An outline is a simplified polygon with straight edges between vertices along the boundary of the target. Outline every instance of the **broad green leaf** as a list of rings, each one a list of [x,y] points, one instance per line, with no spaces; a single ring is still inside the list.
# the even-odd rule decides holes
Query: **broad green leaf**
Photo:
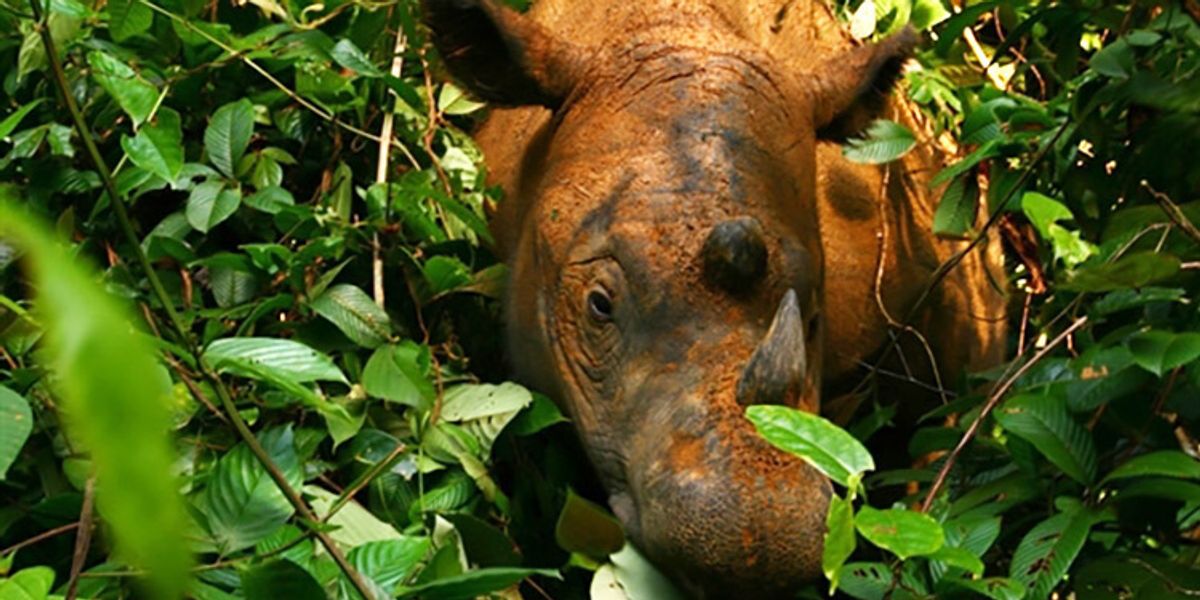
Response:
[[[569,421],[562,413],[556,404],[547,397],[533,392],[533,401],[529,406],[518,414],[509,427],[509,431],[515,435],[522,436],[532,435],[558,423]]]
[[[370,61],[368,57],[349,39],[342,39],[335,44],[330,53],[333,59],[340,65],[361,75],[374,78],[382,77],[384,73]]]
[[[867,164],[883,164],[899,159],[910,151],[916,145],[916,138],[908,128],[893,121],[880,119],[872,123],[866,131],[864,137],[850,139],[843,148],[843,155],[852,162]]]
[[[318,381],[329,381],[347,383],[345,376],[329,357],[299,342],[278,338],[238,337],[220,339],[211,343],[203,353],[203,359],[220,372],[256,379],[266,379],[270,381],[282,381],[297,384]]]
[[[1072,594],[1080,600],[1108,600],[1118,598],[1161,600],[1191,600],[1197,596],[1196,590],[1200,589],[1200,570],[1192,563],[1162,556],[1152,550],[1134,553],[1116,552],[1089,561],[1071,573]]]
[[[285,208],[294,205],[295,202],[292,194],[282,187],[273,186],[264,189],[260,189],[253,194],[243,199],[244,204],[256,210],[273,215],[277,214]]]
[[[28,403],[25,398],[8,388],[0,384],[0,481],[4,481],[8,469],[14,462],[32,431],[33,421],[32,414]]]
[[[1067,409],[1065,398],[1058,394],[1050,393],[1026,393],[1009,398],[995,413],[995,418],[1006,430],[1030,443],[1052,463],[1073,479],[1085,485],[1093,481],[1096,475],[1097,463],[1096,450],[1090,432],[1077,422]]]
[[[663,574],[631,544],[626,544],[620,551],[610,556],[616,579],[631,600],[647,599],[664,600],[682,600],[687,597]]]
[[[92,69],[93,77],[130,117],[135,125],[140,125],[148,119],[158,99],[159,91],[155,86],[141,79],[132,68],[109,54],[99,51],[93,51],[88,53],[88,61]]]
[[[963,569],[975,575],[981,575],[984,570],[984,565],[978,556],[972,552],[964,548],[949,546],[944,546],[932,554],[928,555],[930,560],[934,561],[938,561],[949,566]]]
[[[465,384],[456,386],[446,391],[443,399],[441,417],[445,421],[459,424],[477,440],[481,447],[481,457],[486,457],[489,453],[493,442],[518,413],[532,402],[532,396],[527,389],[514,383],[508,382],[499,385],[485,384]]]
[[[1160,377],[1175,368],[1189,363],[1200,357],[1200,333],[1189,332],[1185,333],[1175,333],[1158,330],[1137,333],[1126,342],[1136,364]]]
[[[436,296],[469,284],[471,280],[470,270],[462,262],[455,258],[446,256],[433,256],[423,265],[423,271],[430,290],[431,296]]]
[[[952,238],[963,238],[970,232],[975,222],[979,197],[979,189],[974,170],[955,178],[946,188],[933,217],[933,231],[936,235]]]
[[[577,495],[572,489],[568,488],[566,501],[559,515],[555,529],[555,539],[560,547],[570,552],[577,552],[599,559],[619,551],[625,544],[624,533],[618,521],[605,509]]]
[[[186,211],[187,221],[197,230],[204,234],[217,225],[228,219],[240,207],[241,199],[240,193],[236,189],[226,188],[224,183],[220,181],[206,181],[193,189],[188,199]]]
[[[1119,79],[1128,79],[1133,73],[1135,69],[1135,57],[1133,49],[1124,38],[1119,38],[1094,54],[1088,63],[1091,69],[1102,75]]]
[[[402,535],[391,525],[378,518],[356,501],[350,500],[337,512],[329,516],[331,508],[338,498],[336,494],[315,485],[304,486],[304,494],[312,499],[311,505],[318,517],[325,518],[328,524],[337,527],[329,534],[334,540],[345,547],[354,548],[372,542],[405,539]]]
[[[222,552],[228,553],[252,546],[284,525],[293,512],[293,508],[282,491],[278,488],[266,469],[256,458],[244,441],[222,456],[214,469],[204,493],[204,508],[210,533]],[[259,436],[260,442],[276,467],[283,473],[290,486],[297,490],[303,482],[303,471],[295,449],[293,432],[290,425],[269,430]]]
[[[326,600],[327,597],[324,590],[308,571],[290,560],[284,559],[277,559],[253,567],[242,573],[241,580],[243,593],[246,600],[272,600],[285,598],[289,600]]]
[[[1009,577],[1022,584],[1027,591],[1026,598],[1047,598],[1064,576],[1086,540],[1095,518],[1089,510],[1081,509],[1056,514],[1033,527],[1020,542],[1012,558]]]
[[[53,570],[44,566],[37,566],[20,570],[9,578],[4,580],[0,580],[0,599],[7,600],[46,600],[53,585],[55,574]]]
[[[220,107],[214,114],[204,133],[204,143],[209,159],[216,168],[228,177],[236,177],[236,168],[248,146],[254,131],[254,109],[249,100],[242,99]]]
[[[822,569],[825,576],[830,582],[830,593],[835,592],[838,586],[841,569],[845,562],[853,553],[856,547],[855,524],[852,502],[835,494],[831,498],[826,520],[827,530],[825,534],[822,561]]]
[[[72,435],[91,455],[97,482],[96,504],[99,515],[111,529],[117,550],[128,564],[151,572],[147,581],[154,596],[176,597],[187,583],[190,561],[184,537],[187,519],[178,494],[179,483],[173,475],[174,459],[167,431],[171,431],[171,385],[146,337],[136,333],[135,324],[141,322],[95,283],[94,277],[80,265],[82,256],[69,257],[28,215],[0,201],[0,237],[26,251],[25,265],[34,290],[38,291],[36,305],[47,330],[45,345],[48,366],[56,375],[51,382]]]
[[[863,506],[855,517],[855,526],[860,534],[877,546],[891,552],[904,559],[916,556],[933,554],[943,547],[944,533],[940,524],[927,515],[906,509],[894,509],[878,510],[868,506]]]
[[[435,394],[434,386],[425,375],[426,369],[421,366],[422,350],[410,341],[403,344],[382,346],[373,353],[363,370],[362,383],[368,394],[374,397],[424,410],[432,405]]]
[[[431,539],[424,537],[403,536],[399,538],[367,542],[357,546],[349,552],[348,559],[352,566],[362,575],[371,579],[391,596],[399,584],[405,582],[430,552],[432,548]]]
[[[464,115],[472,113],[484,108],[486,104],[472,100],[464,91],[450,83],[447,83],[442,86],[438,96],[438,106],[440,111],[449,115]]]
[[[997,600],[1020,600],[1025,597],[1025,589],[1020,582],[1007,578],[995,577],[980,579],[951,579],[957,585],[976,593],[981,597]]]
[[[386,312],[381,308],[359,287],[348,284],[338,284],[327,289],[322,295],[311,301],[310,306],[315,312],[331,322],[352,341],[361,346],[368,348],[375,348],[386,342],[391,335],[391,322]]]
[[[1141,455],[1127,461],[1111,472],[1103,479],[1102,483],[1126,478],[1144,476],[1162,476],[1192,479],[1200,479],[1200,461],[1183,452],[1176,450],[1162,450]]]
[[[892,571],[887,565],[880,563],[860,563],[848,563],[841,568],[838,577],[841,592],[854,598],[862,600],[883,600],[888,593],[894,588]]]
[[[12,112],[2,121],[0,121],[0,140],[7,138],[20,124],[25,117],[43,101],[42,97],[26,103]]]
[[[1138,478],[1134,481],[1124,485],[1116,496],[1116,500],[1120,502],[1142,498],[1154,498],[1170,500],[1186,503],[1194,502],[1196,498],[1200,498],[1200,484],[1174,479],[1158,477]]]
[[[1124,291],[1133,293],[1129,288],[1142,288],[1173,277],[1181,270],[1181,261],[1173,255],[1147,251],[1128,254],[1115,261],[1083,266],[1073,272],[1061,287],[1068,290],[1090,292]]]
[[[413,587],[400,587],[397,598],[421,598],[425,600],[468,600],[505,589],[533,575],[561,579],[559,572],[551,569],[538,569],[503,567],[478,569],[453,576],[439,579]]]
[[[172,109],[163,106],[157,113],[154,122],[140,128],[134,137],[122,136],[121,145],[134,164],[154,174],[167,181],[173,181],[178,177],[184,161],[180,115]]]
[[[871,455],[861,443],[848,433],[833,423],[817,415],[782,406],[757,405],[747,408],[746,415],[763,438],[780,449],[798,456],[839,484],[848,488],[851,484],[851,479],[876,468]]]
[[[147,31],[153,23],[153,14],[150,8],[138,0],[110,0],[107,5],[109,16],[109,31],[114,41],[122,42],[129,38]]]
[[[1067,207],[1059,201],[1036,192],[1026,192],[1022,197],[1021,206],[1024,213],[1044,240],[1049,241],[1054,251],[1056,259],[1062,259],[1069,268],[1082,262],[1097,252],[1096,246],[1082,240],[1078,231],[1069,231],[1060,225],[1059,222],[1075,218]]]

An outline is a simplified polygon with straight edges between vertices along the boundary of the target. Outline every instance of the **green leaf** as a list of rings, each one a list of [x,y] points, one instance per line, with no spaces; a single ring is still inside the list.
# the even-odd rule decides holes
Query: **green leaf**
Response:
[[[163,106],[158,112],[153,123],[141,128],[134,137],[122,136],[121,145],[135,165],[152,173],[167,181],[174,181],[178,176],[183,165],[184,157],[180,116],[176,111]]]
[[[527,408],[518,414],[509,427],[510,432],[519,436],[526,436],[535,434],[557,423],[568,422],[567,418],[563,415],[557,405],[547,397],[533,392],[533,401]]]
[[[368,394],[374,397],[424,410],[431,406],[435,393],[433,385],[424,374],[427,369],[421,366],[422,350],[411,341],[403,344],[382,346],[373,353],[363,370],[362,383]]]
[[[282,187],[274,186],[260,189],[255,193],[243,199],[244,204],[256,210],[273,215],[277,214],[287,207],[294,206],[295,202],[292,194]]]
[[[933,554],[943,547],[944,533],[940,524],[928,515],[905,509],[878,510],[866,505],[860,509],[855,519],[856,528],[860,534],[877,546],[893,553],[903,559],[918,556]]]
[[[256,379],[265,379],[269,381],[283,381],[296,384],[317,381],[329,381],[347,383],[346,378],[329,357],[299,342],[285,339],[253,337],[222,338],[211,343],[203,353],[203,359],[220,372]]]
[[[417,597],[427,600],[467,600],[505,589],[531,576],[535,575],[557,579],[561,579],[559,572],[551,569],[539,569],[500,567],[479,569],[453,576],[439,579],[413,587],[403,587],[398,590],[398,598],[410,598]]]
[[[835,494],[831,498],[826,520],[827,530],[825,534],[822,561],[822,569],[825,576],[830,582],[830,594],[837,590],[841,569],[845,562],[853,553],[856,547],[855,524],[852,502]]]
[[[170,380],[145,336],[135,332],[139,320],[95,283],[97,278],[80,266],[83,256],[69,256],[31,219],[5,202],[0,202],[0,236],[24,250],[32,289],[38,290],[36,306],[47,328],[44,365],[56,375],[50,380],[59,401],[59,415],[66,419],[69,432],[90,453],[96,476],[96,508],[112,533],[116,549],[127,564],[150,572],[147,582],[151,591],[162,596],[177,596],[186,584],[191,562],[184,537],[187,520],[178,492],[180,483],[173,475],[175,461],[169,440],[172,421]]]
[[[471,276],[470,271],[462,262],[455,258],[446,256],[433,256],[423,265],[423,271],[430,288],[431,297],[453,290],[471,283]]]
[[[361,75],[374,78],[382,77],[384,73],[372,63],[368,57],[349,39],[342,39],[335,44],[330,53],[333,59],[340,65]]]
[[[324,590],[308,571],[288,559],[279,559],[258,565],[244,572],[241,577],[242,591],[246,600],[271,600],[285,598],[289,600],[326,600],[327,597]]]
[[[950,238],[964,238],[971,230],[975,222],[980,192],[974,170],[955,178],[946,188],[933,217],[933,232],[937,235]]]
[[[688,597],[678,590],[672,582],[665,576],[631,544],[626,544],[620,551],[610,556],[616,580],[626,593],[630,600],[652,599],[657,600],[682,600]]]
[[[952,579],[954,584],[976,593],[980,596],[994,600],[1020,600],[1025,597],[1025,589],[1020,582],[1007,578],[993,577],[982,579]]]
[[[150,8],[138,0],[111,0],[107,5],[109,16],[109,32],[115,42],[123,42],[129,38],[145,32],[149,29],[153,21],[153,14]]]
[[[1090,432],[1078,423],[1067,410],[1065,398],[1055,393],[1028,393],[1010,397],[995,414],[995,418],[1006,430],[1030,443],[1052,463],[1073,479],[1085,485],[1093,481],[1096,475],[1097,461],[1096,450]]]
[[[226,220],[235,213],[241,202],[240,192],[235,189],[226,188],[224,183],[220,181],[207,181],[196,186],[189,195],[186,211],[187,220],[196,230],[205,233]]]
[[[339,284],[331,287],[310,303],[311,308],[318,314],[331,322],[352,341],[361,346],[368,348],[375,348],[386,342],[391,335],[391,322],[386,312],[376,304],[366,293],[356,286],[348,284]]]
[[[1099,74],[1118,79],[1128,79],[1135,70],[1135,57],[1133,49],[1125,38],[1120,38],[1107,45],[1093,55],[1089,62],[1091,69]]]
[[[148,119],[158,99],[159,93],[157,88],[138,77],[135,71],[124,63],[106,53],[99,51],[93,51],[88,53],[88,61],[92,69],[93,77],[130,117],[135,126],[139,126]]]
[[[1146,476],[1162,476],[1195,479],[1200,479],[1200,461],[1180,451],[1174,450],[1162,450],[1141,455],[1127,461],[1111,472],[1103,479],[1102,483],[1133,477]]]
[[[1071,220],[1075,217],[1066,206],[1057,200],[1036,192],[1026,192],[1022,197],[1022,210],[1044,240],[1050,242],[1055,254],[1055,258],[1063,260],[1068,267],[1074,267],[1096,253],[1098,248],[1082,239],[1078,231],[1070,231],[1058,224],[1060,221]]]
[[[1026,598],[1047,598],[1064,576],[1082,547],[1095,520],[1094,515],[1083,508],[1054,515],[1038,524],[1026,534],[1019,544],[1013,556],[1010,568],[1010,578],[1022,584],[1027,591]]]
[[[871,455],[861,443],[848,433],[833,423],[817,415],[782,406],[757,405],[746,408],[746,416],[754,425],[761,436],[776,447],[800,457],[831,479],[843,486],[851,487],[851,479],[875,468]]]
[[[254,108],[248,99],[242,99],[220,107],[214,114],[204,134],[204,144],[210,161],[222,173],[231,178],[236,176],[236,168],[248,146],[254,131]]]
[[[916,138],[908,128],[896,122],[881,119],[872,123],[866,131],[864,137],[850,139],[843,148],[843,156],[853,162],[865,164],[883,164],[899,159],[910,151],[916,145]]]
[[[0,384],[0,481],[4,481],[8,469],[14,462],[32,431],[33,421],[32,414],[28,403],[25,398],[8,388]]]
[[[382,540],[369,542],[357,546],[350,551],[347,558],[352,566],[362,575],[371,579],[391,596],[398,585],[406,581],[430,552],[432,548],[431,539],[424,537],[403,536],[397,539]]]
[[[337,512],[329,516],[332,506],[339,499],[336,494],[315,485],[304,486],[304,494],[312,499],[311,505],[318,517],[325,518],[327,523],[335,528],[329,535],[338,543],[346,547],[352,548],[372,542],[404,539],[394,527],[378,518],[356,501],[350,500]]]
[[[438,96],[438,107],[440,111],[448,115],[463,115],[470,114],[484,108],[486,104],[472,100],[464,91],[450,83],[447,83],[442,86]]]
[[[7,138],[20,124],[23,119],[26,116],[43,101],[43,98],[38,98],[23,105],[11,113],[2,121],[0,121],[0,140]]]
[[[984,565],[978,556],[972,552],[964,548],[949,546],[944,546],[929,556],[930,560],[939,561],[949,566],[963,569],[975,575],[982,575],[984,569]]]
[[[483,458],[489,454],[493,442],[507,425],[522,410],[532,402],[532,395],[527,389],[514,383],[506,382],[500,385],[482,384],[467,384],[455,386],[445,392],[442,405],[441,418],[447,422],[459,424],[479,442]]]
[[[1158,330],[1151,330],[1136,334],[1127,340],[1127,345],[1136,364],[1160,377],[1175,368],[1190,363],[1200,357],[1200,333],[1189,332],[1185,333],[1175,333]]]
[[[559,515],[555,529],[555,538],[559,546],[565,550],[584,554],[597,559],[601,559],[620,550],[625,544],[624,533],[619,523],[608,511],[576,494],[572,489],[568,488],[566,501]]]
[[[1196,498],[1200,498],[1200,485],[1193,483],[1176,479],[1149,477],[1136,480],[1122,487],[1116,497],[1117,502],[1121,502],[1143,498],[1153,498],[1171,500],[1184,503],[1194,502]]]
[[[838,576],[841,592],[855,598],[862,600],[882,600],[894,588],[892,571],[887,565],[880,563],[860,563],[849,563],[842,567]]]
[[[7,600],[46,600],[53,585],[55,574],[53,570],[44,566],[37,566],[20,570],[11,577],[5,580],[0,580],[0,599]]]
[[[284,525],[294,509],[272,479],[267,470],[256,458],[244,441],[221,457],[214,469],[204,493],[204,507],[210,533],[224,554],[252,546]],[[293,432],[290,425],[276,428],[259,435],[260,442],[275,465],[294,489],[303,483],[303,471],[295,449]]]
[[[1084,266],[1074,271],[1061,287],[1066,290],[1089,292],[1123,291],[1134,292],[1127,288],[1141,288],[1174,277],[1181,269],[1181,261],[1173,255],[1149,251],[1127,254],[1116,261]]]

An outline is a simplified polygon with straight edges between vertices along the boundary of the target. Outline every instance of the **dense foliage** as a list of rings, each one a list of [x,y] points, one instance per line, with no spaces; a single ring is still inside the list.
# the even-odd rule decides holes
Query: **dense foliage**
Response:
[[[505,380],[498,298],[506,273],[493,254],[484,211],[496,200],[468,131],[485,110],[443,80],[412,0],[384,1],[0,0],[0,441],[0,598],[175,596],[225,598],[424,597],[670,598],[676,592],[623,541],[564,419],[548,399]],[[826,583],[797,593],[821,597],[832,587],[856,598],[964,597],[1041,598],[1070,590],[1079,598],[1190,597],[1200,593],[1200,405],[1200,317],[1194,304],[1200,263],[1200,171],[1192,169],[1200,137],[1200,6],[1193,2],[863,0],[836,5],[858,39],[880,37],[911,23],[927,37],[902,85],[927,116],[922,132],[881,120],[845,149],[852,160],[887,163],[918,144],[936,144],[951,155],[934,229],[942,236],[975,240],[1000,235],[1006,246],[1013,302],[1010,362],[984,374],[947,374],[947,403],[905,434],[915,469],[875,472],[872,441],[890,425],[894,399],[876,397],[870,376],[860,388],[864,409],[844,427],[781,407],[755,407],[748,416],[770,441],[809,460],[838,484],[826,541]]]

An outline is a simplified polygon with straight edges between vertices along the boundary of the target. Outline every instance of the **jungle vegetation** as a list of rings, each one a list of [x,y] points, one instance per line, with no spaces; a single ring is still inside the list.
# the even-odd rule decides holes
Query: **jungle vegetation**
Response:
[[[622,538],[563,415],[549,398],[508,381],[499,331],[505,270],[493,253],[484,207],[500,200],[469,132],[487,110],[446,80],[412,0],[0,0],[0,598],[551,598],[671,598],[676,592]],[[934,228],[939,235],[970,240],[1003,237],[1012,299],[1009,362],[983,373],[952,374],[947,402],[904,433],[911,469],[876,469],[878,433],[892,428],[893,400],[866,393],[863,409],[845,424],[772,406],[749,415],[774,444],[804,456],[839,485],[828,519],[823,580],[797,597],[910,598],[1192,598],[1200,593],[1200,348],[1200,4],[1193,0],[860,0],[833,5],[857,39],[876,39],[911,24],[925,39],[900,86],[927,118],[924,132],[881,120],[844,148],[848,157],[873,164],[894,160],[918,143],[936,143],[951,155]]]

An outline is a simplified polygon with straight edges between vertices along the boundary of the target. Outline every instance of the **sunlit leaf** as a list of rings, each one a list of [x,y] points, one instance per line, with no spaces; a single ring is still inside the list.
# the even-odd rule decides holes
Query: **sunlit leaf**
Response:
[[[842,486],[849,486],[851,478],[875,469],[875,465],[871,455],[861,443],[848,433],[831,422],[817,415],[781,406],[756,405],[746,409],[746,416],[755,426],[759,434],[770,443],[783,450],[798,456]]]
[[[254,131],[254,112],[252,104],[247,100],[243,99],[222,106],[214,114],[204,134],[204,143],[209,159],[216,168],[228,177],[236,177],[235,169],[246,150]]]
[[[835,494],[831,498],[826,520],[826,526],[827,530],[825,534],[822,561],[822,569],[825,576],[830,582],[830,592],[837,589],[841,569],[845,562],[853,553],[856,547],[855,523],[853,507],[850,501]]]
[[[179,174],[184,162],[184,154],[182,143],[181,119],[178,113],[170,108],[162,107],[157,113],[153,122],[141,128],[134,137],[121,137],[121,146],[136,165],[154,174],[167,181],[174,181]]]
[[[387,341],[391,334],[391,324],[388,315],[361,289],[356,286],[347,284],[339,284],[331,287],[309,304],[313,310],[337,326],[350,340],[363,347],[375,348]]]
[[[849,140],[843,148],[843,155],[852,162],[867,164],[881,164],[897,160],[909,152],[916,145],[916,138],[908,128],[896,122],[887,120],[877,120],[870,125],[863,137]]]
[[[864,505],[855,517],[855,525],[859,533],[874,544],[895,554],[903,559],[916,556],[933,554],[943,547],[944,534],[940,524],[927,515],[906,509],[896,509],[878,510]]]

